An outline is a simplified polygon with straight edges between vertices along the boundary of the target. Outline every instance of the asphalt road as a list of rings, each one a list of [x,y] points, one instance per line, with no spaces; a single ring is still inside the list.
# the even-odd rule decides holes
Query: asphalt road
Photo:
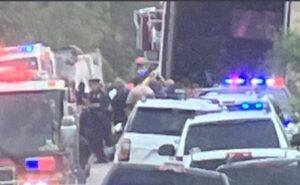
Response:
[[[101,185],[101,183],[103,180],[105,176],[108,172],[112,163],[108,163],[106,164],[93,164],[90,170],[90,175],[88,179],[87,180],[86,185]]]

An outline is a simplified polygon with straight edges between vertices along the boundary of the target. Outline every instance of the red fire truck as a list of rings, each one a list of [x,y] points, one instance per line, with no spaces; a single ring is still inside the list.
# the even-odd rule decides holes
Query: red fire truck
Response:
[[[79,154],[78,147],[78,125],[73,111],[70,111],[66,97],[66,88],[63,80],[41,80],[29,81],[27,76],[20,76],[17,70],[12,70],[9,76],[4,76],[8,74],[6,70],[0,70],[0,117],[1,121],[0,128],[0,135],[1,139],[0,146],[0,184],[23,185],[45,185],[74,184],[82,179],[78,178],[78,170],[80,169],[78,159]],[[27,70],[21,69],[25,72]]]
[[[0,77],[3,80],[8,80],[12,74],[15,77],[11,79],[22,79],[31,80],[38,77],[51,78],[56,78],[56,71],[53,52],[51,51],[50,47],[47,47],[39,43],[36,44],[16,46],[12,47],[5,47],[0,49],[0,67],[1,73],[6,73]],[[16,77],[16,71],[19,74]]]

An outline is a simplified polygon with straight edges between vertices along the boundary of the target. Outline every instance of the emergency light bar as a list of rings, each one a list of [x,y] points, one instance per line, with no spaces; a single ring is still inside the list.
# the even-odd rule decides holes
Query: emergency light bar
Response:
[[[224,79],[224,83],[228,85],[241,85],[245,83],[247,81],[244,79],[239,77],[237,78],[226,78]]]
[[[236,77],[226,78],[224,79],[222,84],[225,85],[234,85],[238,86],[245,85],[249,84],[253,86],[264,86],[278,88],[283,86],[284,84],[284,78],[283,78],[279,76],[272,78],[256,77],[249,80],[245,79],[246,78]]]
[[[7,55],[11,54],[24,53],[30,53],[34,52],[35,46],[39,46],[37,44],[35,45],[25,45],[13,47],[8,47],[0,49],[0,55]]]
[[[34,48],[34,46],[32,45],[27,45],[19,47],[20,51],[23,52],[27,52],[28,53],[33,52]]]
[[[27,158],[26,157],[24,166],[27,171],[52,171],[56,169],[56,162],[54,157],[50,156],[48,157],[37,157]]]
[[[243,102],[243,103],[227,105],[225,105],[228,111],[255,111],[264,110],[266,109],[267,111],[268,106],[262,102]]]

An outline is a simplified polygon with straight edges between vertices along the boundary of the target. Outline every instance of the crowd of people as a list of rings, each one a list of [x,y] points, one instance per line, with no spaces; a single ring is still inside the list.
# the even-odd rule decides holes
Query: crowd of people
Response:
[[[112,131],[112,126],[121,123],[125,124],[128,116],[137,101],[146,98],[174,98],[175,92],[177,85],[172,79],[165,80],[159,76],[145,78],[137,77],[132,80],[133,86],[129,87],[126,82],[119,78],[116,79],[113,83],[105,84],[98,79],[91,79],[89,82],[90,93],[86,93],[86,88],[83,82],[80,83],[76,89],[75,83],[69,83],[70,90],[70,94],[69,96],[71,101],[76,101],[77,109],[79,113],[80,133],[81,138],[80,147],[81,164],[86,164],[87,161],[91,153],[95,154],[98,163],[106,163],[108,160],[104,152],[104,146],[113,146],[117,141]],[[193,84],[186,84],[184,97],[191,97],[195,96],[194,90],[196,86]]]

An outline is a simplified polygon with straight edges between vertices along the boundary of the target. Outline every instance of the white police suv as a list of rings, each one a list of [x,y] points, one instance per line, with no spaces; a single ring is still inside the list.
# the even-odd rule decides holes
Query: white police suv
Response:
[[[171,159],[167,156],[162,156],[158,155],[158,147],[164,144],[170,144],[177,146],[179,143],[182,130],[187,119],[199,115],[221,111],[220,105],[212,104],[208,101],[194,99],[186,100],[156,99],[151,99],[143,101],[139,101],[134,108],[129,117],[123,133],[116,147],[114,162],[126,161],[132,163],[157,164],[163,164]]]
[[[278,118],[264,111],[252,111],[223,112],[197,116],[195,118],[189,119],[185,125],[180,142],[178,146],[174,146],[171,144],[162,145],[159,149],[159,154],[163,156],[175,156],[177,160],[182,160],[186,166],[203,168],[208,169],[214,169],[220,165],[224,164],[232,158],[252,159],[255,158],[280,157],[288,156],[295,157],[300,157],[300,153],[296,150],[292,149],[288,149],[290,145],[284,132],[283,126]]]

